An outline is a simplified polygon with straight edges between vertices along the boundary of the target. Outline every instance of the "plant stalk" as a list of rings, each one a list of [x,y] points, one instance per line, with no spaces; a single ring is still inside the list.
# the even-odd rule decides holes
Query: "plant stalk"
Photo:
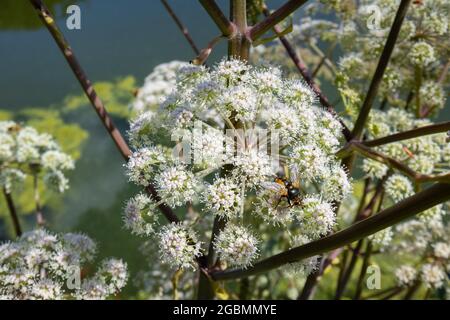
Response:
[[[437,183],[432,186],[410,197],[409,197],[371,217],[357,223],[348,228],[326,237],[309,243],[305,245],[291,249],[265,259],[246,269],[234,269],[212,272],[211,275],[214,280],[228,280],[246,277],[274,269],[286,264],[294,262],[338,248],[361,239],[402,221],[434,206],[444,202],[450,199],[450,184],[444,183]]]
[[[11,218],[15,233],[18,238],[22,235],[22,231],[20,223],[17,212],[11,193],[7,192],[8,191],[4,188],[3,187],[3,192],[7,205]]]

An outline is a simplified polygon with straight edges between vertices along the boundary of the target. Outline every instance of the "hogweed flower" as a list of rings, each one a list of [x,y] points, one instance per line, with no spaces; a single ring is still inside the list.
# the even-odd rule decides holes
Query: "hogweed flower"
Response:
[[[440,266],[432,264],[426,264],[422,266],[420,275],[421,279],[426,285],[427,287],[432,288],[439,288],[443,286],[444,285],[444,281],[447,277],[445,270],[443,270]]]
[[[258,255],[258,241],[254,235],[248,230],[245,227],[233,224],[228,224],[218,235],[214,242],[214,246],[222,261],[226,262],[229,266],[244,267],[244,268],[250,266],[254,260]]]
[[[129,199],[124,210],[123,219],[125,228],[131,231],[131,233],[138,235],[152,235],[155,231],[155,227],[158,221],[157,210],[155,202],[148,196],[144,194],[139,194],[132,198]]]
[[[191,228],[183,226],[182,224],[172,223],[162,227],[158,234],[161,259],[166,263],[176,268],[187,269],[195,269],[195,259],[202,254],[201,242],[198,241],[196,233]]]
[[[403,265],[401,266],[395,270],[395,275],[397,282],[398,285],[403,287],[404,286],[410,286],[413,284],[417,277],[417,273],[416,269],[408,265]]]
[[[188,212],[183,218],[187,225],[173,223],[159,228],[154,221],[145,220],[146,206],[131,198],[125,210],[124,223],[132,232],[149,236],[151,242],[156,235],[162,261],[176,269],[195,269],[196,259],[205,251],[200,240],[212,237],[199,225],[212,224],[212,217],[221,219],[225,227],[216,236],[213,244],[222,262],[230,266],[249,267],[259,255],[259,234],[248,231],[241,219],[254,218],[264,222],[264,226],[298,230],[298,235],[315,239],[325,234],[335,226],[335,216],[331,202],[343,200],[351,191],[351,182],[340,162],[334,155],[342,140],[342,127],[337,117],[318,106],[318,98],[312,89],[302,81],[284,78],[278,68],[267,66],[252,66],[241,60],[224,60],[208,69],[202,66],[186,65],[177,70],[173,89],[159,106],[158,110],[144,112],[131,121],[129,134],[134,150],[126,169],[130,181],[141,186],[154,185],[162,202],[173,208],[186,207]],[[284,186],[274,181],[276,177],[284,176],[280,171],[286,171],[284,179],[298,186],[299,194],[293,206],[283,194]]]
[[[10,192],[15,188],[20,186],[28,176],[36,176],[43,179],[44,184],[49,188],[58,192],[63,192],[68,189],[68,180],[65,174],[68,170],[74,170],[74,162],[71,156],[61,151],[60,147],[54,139],[49,135],[45,133],[40,133],[32,127],[22,126],[12,121],[0,121],[0,185]]]
[[[95,242],[86,235],[69,233],[57,235],[41,229],[25,233],[14,242],[8,242],[0,245],[0,299],[46,299],[58,300],[65,299],[105,299],[118,293],[126,284],[128,278],[127,265],[120,260],[114,259],[104,260],[97,271],[92,276],[80,278],[85,263],[93,264],[97,248]]]
[[[295,214],[296,214],[302,225],[302,231],[313,239],[316,239],[323,235],[327,234],[334,227],[335,221],[335,215],[332,204],[325,201],[317,197],[313,196],[310,196],[302,200],[303,202],[301,208],[297,209]]]
[[[426,67],[436,59],[434,50],[432,46],[427,43],[423,41],[419,41],[421,42],[418,42],[413,45],[409,54],[409,58],[412,63],[413,64],[419,67]]]
[[[205,209],[222,218],[226,218],[230,219],[236,217],[240,212],[242,205],[242,201],[244,201],[241,196],[241,189],[237,183],[233,179],[217,177],[213,184],[207,187],[203,201],[205,206]]]
[[[387,195],[388,195],[396,202],[400,201],[411,195],[413,192],[413,187],[409,179],[404,176],[400,174],[395,174],[388,178],[385,184],[385,190]]]

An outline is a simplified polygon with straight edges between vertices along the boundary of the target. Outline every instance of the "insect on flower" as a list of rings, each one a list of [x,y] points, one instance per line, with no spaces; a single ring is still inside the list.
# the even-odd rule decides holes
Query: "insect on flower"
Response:
[[[276,203],[275,207],[276,209],[284,198],[287,202],[289,207],[301,206],[303,202],[303,198],[301,192],[300,182],[296,170],[292,170],[290,175],[286,174],[285,176],[277,176],[274,180],[274,182],[268,182],[264,183],[264,187],[268,189],[276,192],[276,201],[273,202]]]

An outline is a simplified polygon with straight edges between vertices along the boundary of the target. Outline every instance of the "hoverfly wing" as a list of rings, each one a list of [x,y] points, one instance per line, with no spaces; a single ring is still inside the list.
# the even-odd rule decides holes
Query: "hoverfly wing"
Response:
[[[290,180],[291,182],[293,187],[300,189],[300,180],[298,167],[296,165],[292,165],[290,168]]]
[[[267,181],[262,183],[261,184],[263,188],[280,194],[284,192],[285,188],[284,186],[278,183],[271,181]]]

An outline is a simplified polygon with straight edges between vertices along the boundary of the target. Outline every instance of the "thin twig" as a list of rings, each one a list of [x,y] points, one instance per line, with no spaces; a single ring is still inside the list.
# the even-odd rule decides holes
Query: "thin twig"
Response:
[[[114,142],[124,158],[127,160],[131,153],[130,149],[119,131],[114,124],[111,118],[108,114],[101,99],[98,96],[90,81],[75,56],[73,51],[56,24],[56,22],[47,8],[41,0],[30,0],[31,3],[36,10],[41,20],[53,37],[79,82],[91,103]]]
[[[188,30],[183,24],[174,11],[167,1],[168,0],[161,0],[162,4],[163,4],[167,11],[174,21],[188,42],[192,49],[197,56],[200,52],[198,48],[190,35],[189,31]]]
[[[363,245],[363,243],[364,239],[362,239],[358,241],[356,246],[352,254],[349,265],[348,266],[342,273],[342,278],[338,282],[337,291],[336,289],[335,299],[337,300],[341,299],[353,271],[357,261],[359,253]]]
[[[11,193],[7,192],[8,191],[4,188],[3,187],[3,192],[8,208],[11,218],[12,222],[15,232],[16,236],[19,237],[22,235],[22,231],[19,219],[18,218],[17,212]]]
[[[437,183],[432,186],[410,197],[409,197],[371,217],[357,223],[341,231],[326,237],[272,256],[254,264],[253,266],[246,269],[234,269],[222,271],[214,271],[210,274],[214,280],[228,280],[246,277],[274,269],[286,264],[294,262],[335,249],[339,248],[345,245],[361,239],[402,221],[434,206],[450,199],[450,184],[442,183]]]
[[[335,260],[342,252],[344,248],[338,248],[324,258],[323,256],[320,260],[319,268],[318,268],[308,276],[301,292],[297,299],[300,300],[307,300],[314,295],[315,290],[317,282],[325,271]]]
[[[450,66],[450,60],[448,60],[446,64],[445,64],[443,69],[439,77],[437,82],[440,84],[442,83],[446,80],[447,76]]]

